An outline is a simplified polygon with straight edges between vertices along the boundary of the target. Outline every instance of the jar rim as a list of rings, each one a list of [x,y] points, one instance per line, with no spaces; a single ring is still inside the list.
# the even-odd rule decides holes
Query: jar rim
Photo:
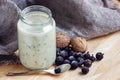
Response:
[[[44,6],[38,5],[31,5],[33,6],[29,6],[22,10],[20,14],[20,18],[22,22],[23,21],[25,24],[32,25],[44,25],[50,23],[50,22],[52,19],[52,13],[50,9]],[[28,13],[29,13],[35,11],[40,11],[46,13],[48,16],[48,20],[46,22],[42,23],[35,23],[35,24],[27,22],[24,16]]]

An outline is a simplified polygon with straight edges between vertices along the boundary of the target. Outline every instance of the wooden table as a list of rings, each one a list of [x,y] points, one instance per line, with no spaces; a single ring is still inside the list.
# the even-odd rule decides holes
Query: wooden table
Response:
[[[19,65],[6,65],[0,66],[0,80],[120,80],[120,31],[115,33],[114,33],[107,36],[105,36],[91,40],[88,41],[89,51],[94,54],[99,51],[103,52],[105,53],[104,58],[103,60],[99,62],[95,62],[90,69],[90,71],[87,75],[83,75],[79,72],[81,72],[81,69],[79,68],[73,71],[69,71],[62,74],[58,76],[56,76],[45,74],[37,74],[31,75],[19,76],[15,76],[9,77],[5,76],[6,73],[12,71],[16,72],[20,71],[24,71],[26,70],[23,66]]]

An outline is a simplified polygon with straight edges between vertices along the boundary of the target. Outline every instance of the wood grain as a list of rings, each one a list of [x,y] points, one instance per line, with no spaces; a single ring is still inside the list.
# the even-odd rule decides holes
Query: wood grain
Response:
[[[29,75],[19,76],[15,76],[9,77],[4,75],[8,73],[6,72],[10,72],[12,71],[16,72],[20,71],[24,71],[28,70],[26,69],[21,65],[6,65],[0,66],[0,80],[120,80],[120,31],[115,33],[114,33],[107,36],[105,36],[91,40],[88,41],[89,50],[88,48],[88,50],[92,53],[90,54],[94,54],[99,51],[100,51],[105,53],[104,57],[105,57],[102,61],[98,62],[95,62],[90,69],[90,72],[86,75],[82,75],[81,73],[81,69],[79,68],[73,71],[69,71],[62,74],[58,76],[55,76],[47,74],[39,74]]]

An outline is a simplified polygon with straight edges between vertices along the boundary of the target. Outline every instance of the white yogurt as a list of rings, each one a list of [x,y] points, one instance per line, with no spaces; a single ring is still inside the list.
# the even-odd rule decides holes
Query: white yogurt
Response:
[[[31,69],[44,69],[48,68],[54,63],[56,56],[56,40],[55,23],[54,19],[50,19],[52,20],[49,22],[47,22],[47,21],[49,17],[46,13],[38,11],[34,11],[30,12],[24,15],[24,18],[27,23],[23,22],[25,21],[19,20],[18,23],[18,38],[19,44],[20,60],[21,62],[26,68]],[[29,23],[32,23],[30,26]]]

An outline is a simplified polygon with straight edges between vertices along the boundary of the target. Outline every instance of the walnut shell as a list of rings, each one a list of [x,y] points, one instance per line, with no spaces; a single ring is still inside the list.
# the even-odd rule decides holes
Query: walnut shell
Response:
[[[72,47],[75,51],[81,52],[85,52],[87,49],[87,43],[86,39],[85,39],[81,37],[75,37],[71,39],[71,43]]]
[[[70,42],[70,37],[66,34],[61,32],[57,32],[56,35],[56,44],[58,48],[64,48],[68,46]]]

